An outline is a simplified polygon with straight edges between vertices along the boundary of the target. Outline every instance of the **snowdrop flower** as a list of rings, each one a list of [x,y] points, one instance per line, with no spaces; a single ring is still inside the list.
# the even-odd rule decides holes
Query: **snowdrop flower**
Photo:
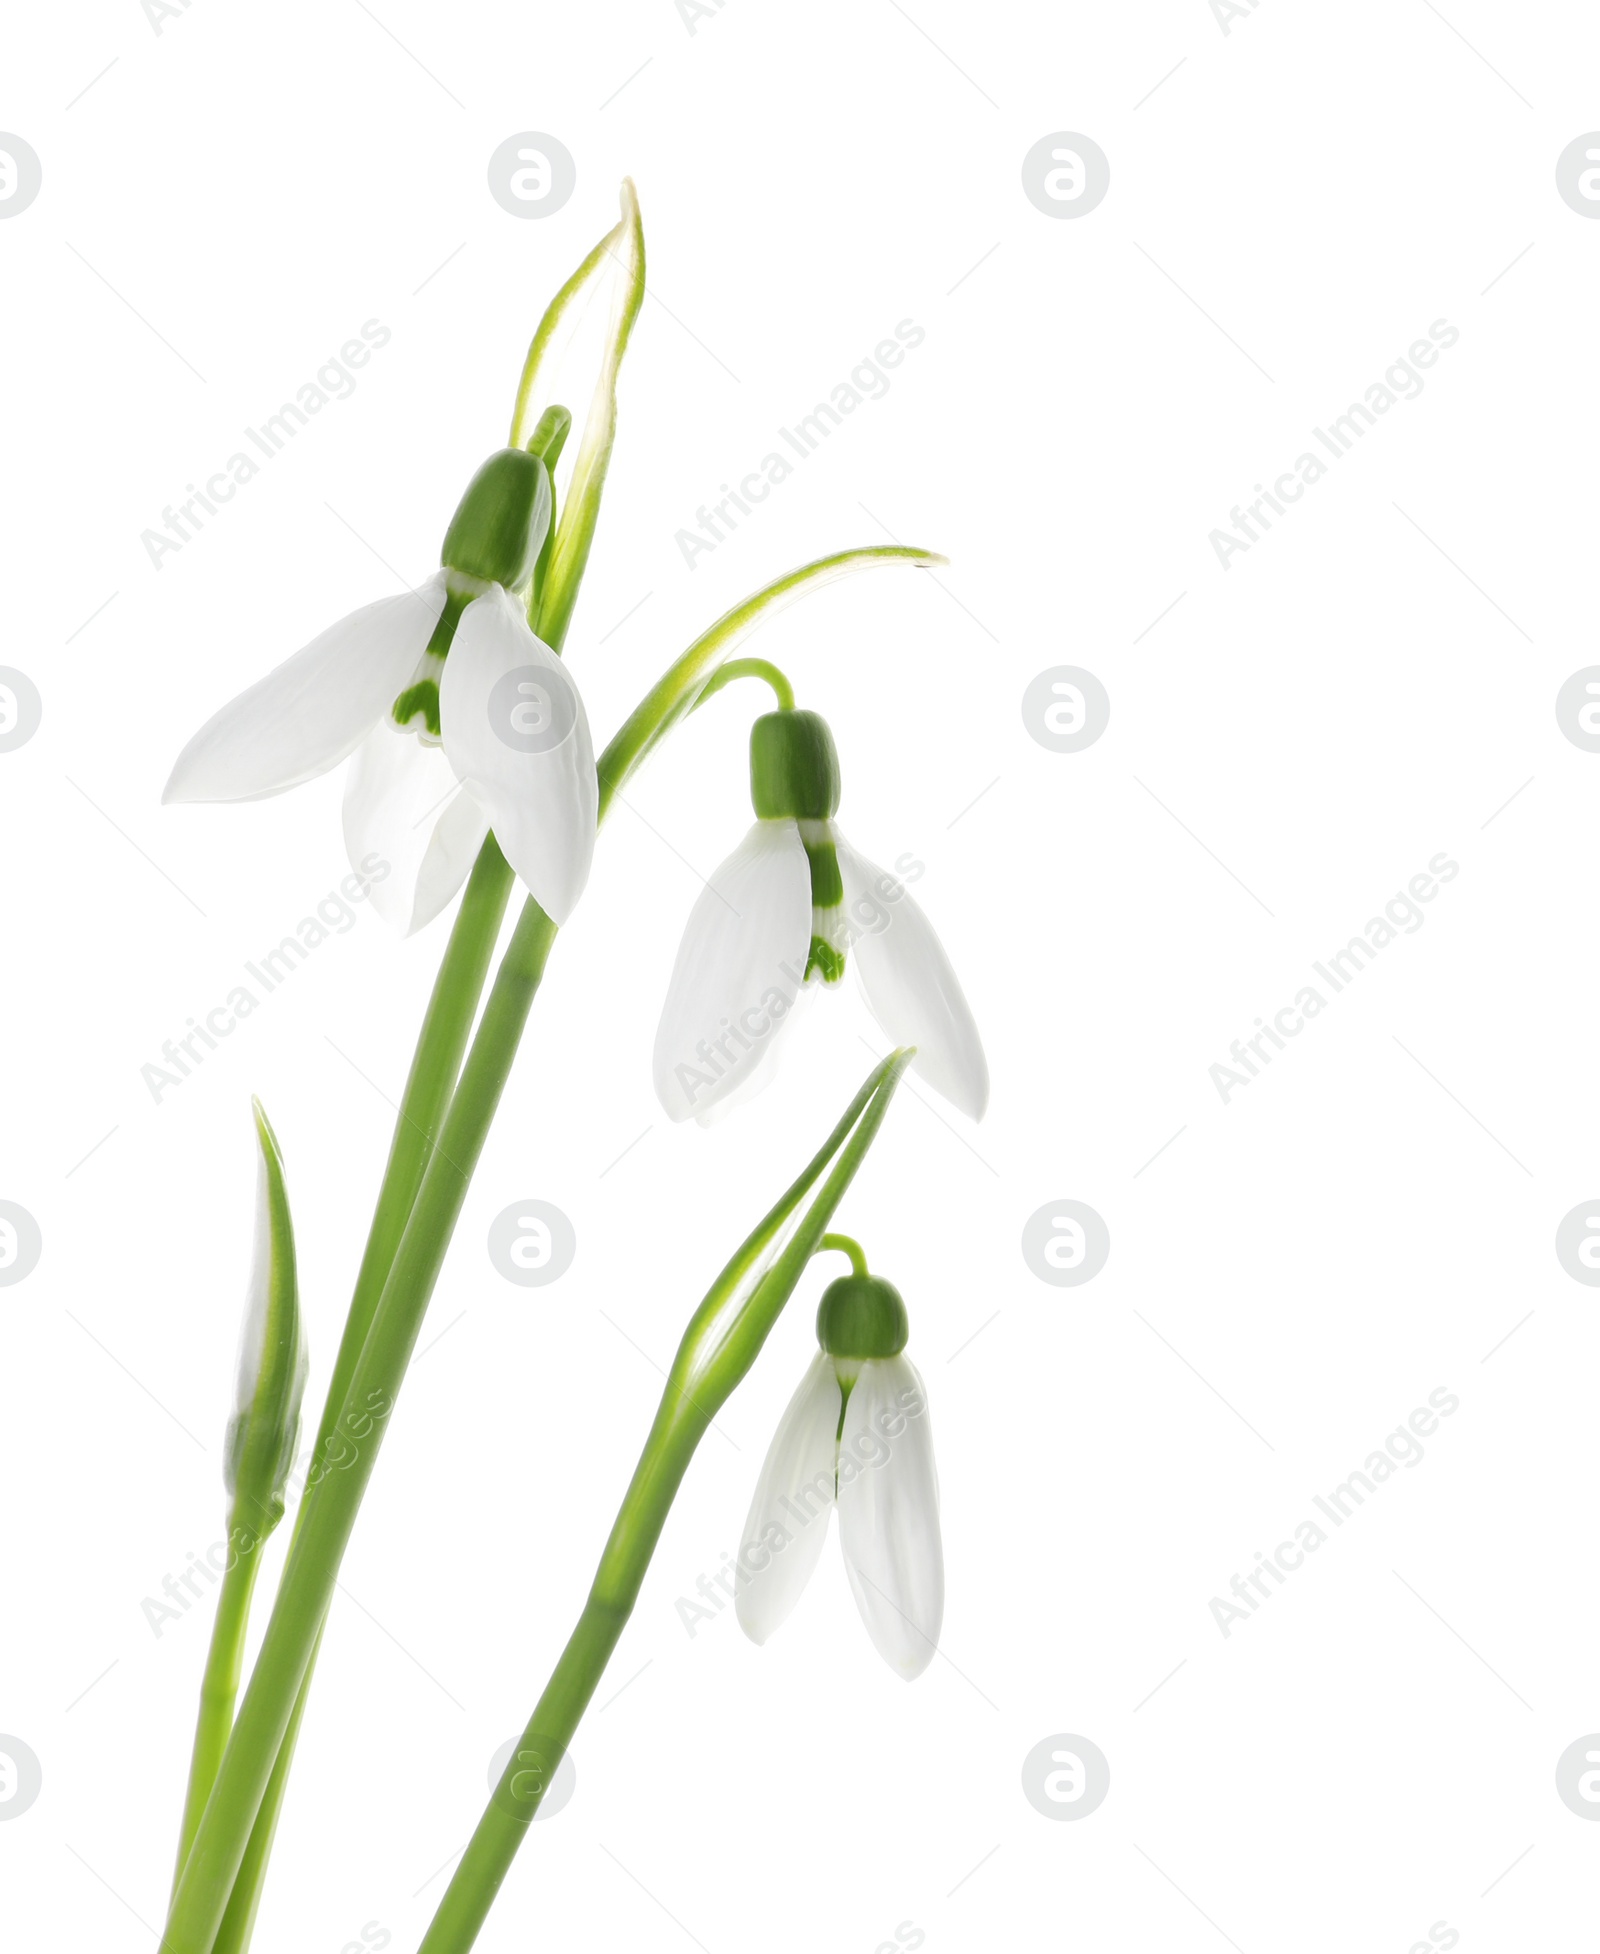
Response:
[[[873,1643],[890,1667],[909,1681],[920,1675],[932,1659],[942,1623],[944,1584],[937,1481],[923,1380],[903,1353],[907,1337],[906,1306],[892,1285],[868,1274],[852,1242],[858,1272],[834,1282],[824,1293],[816,1321],[820,1348],[779,1424],[756,1487],[735,1568],[736,1613],[748,1637],[762,1644],[792,1613],[822,1554],[834,1505],[838,1506],[842,1552],[852,1592]]]
[[[807,988],[836,986],[852,961],[868,1006],[893,1043],[918,1047],[914,1067],[932,1087],[975,1120],[984,1116],[990,1084],[981,1040],[957,978],[930,923],[900,881],[858,853],[833,824],[840,791],[838,759],[829,727],[816,713],[787,708],[757,718],[751,731],[751,790],[757,819],[740,847],[716,870],[691,913],[678,953],[656,1037],[653,1078],[659,1100],[674,1121],[707,1116],[756,1092],[769,1080],[778,1038]]]
[[[434,918],[460,887],[491,827],[509,863],[557,924],[566,922],[588,879],[597,823],[598,786],[591,738],[581,698],[558,656],[529,629],[521,602],[551,525],[551,492],[545,459],[509,447],[490,457],[469,485],[443,540],[440,570],[414,591],[371,604],[338,622],[214,715],[180,753],[163,797],[167,802],[242,801],[267,797],[320,775],[352,755],[342,814],[346,844],[353,866],[375,853],[391,872],[371,885],[372,900],[387,919],[408,934]]]

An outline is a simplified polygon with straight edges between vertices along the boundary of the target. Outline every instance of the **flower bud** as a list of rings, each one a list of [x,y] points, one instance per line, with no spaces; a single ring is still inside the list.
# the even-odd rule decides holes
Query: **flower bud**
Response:
[[[512,591],[528,583],[549,528],[552,502],[548,471],[542,458],[517,448],[505,448],[492,455],[474,475],[452,518],[440,552],[444,567],[485,583],[497,583]]]
[[[836,747],[826,721],[816,712],[795,709],[775,711],[757,718],[751,727],[750,752],[751,797],[755,813],[762,818],[792,817],[801,820],[828,820],[837,812],[840,796],[840,771]]]
[[[240,1521],[264,1538],[284,1512],[284,1488],[298,1443],[301,1406],[309,1365],[299,1315],[294,1238],[280,1151],[260,1102],[252,1100],[259,1148],[257,1216],[252,1271],[239,1353],[235,1408],[227,1429],[224,1451],[224,1482]]]
[[[833,1358],[856,1362],[897,1356],[908,1341],[908,1315],[900,1294],[892,1284],[874,1275],[851,1274],[833,1281],[824,1292],[818,1310],[816,1329],[819,1346]]]

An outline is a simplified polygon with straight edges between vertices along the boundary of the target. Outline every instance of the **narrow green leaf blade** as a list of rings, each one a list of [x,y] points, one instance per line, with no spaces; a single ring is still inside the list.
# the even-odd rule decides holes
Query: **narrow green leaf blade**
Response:
[[[616,382],[644,294],[646,270],[643,232],[637,196],[631,180],[624,179],[621,190],[622,218],[585,259],[548,307],[528,352],[512,419],[510,446],[524,446],[553,400],[551,391],[564,349],[572,342],[590,306],[605,300],[609,309],[601,355],[583,431],[572,463],[548,560],[540,577],[537,613],[529,621],[544,641],[559,649],[564,640],[593,539],[616,430]]]
[[[673,725],[690,712],[711,678],[737,647],[789,605],[857,571],[890,564],[929,569],[948,560],[938,554],[910,546],[883,544],[836,553],[795,569],[758,590],[722,616],[684,652],[643,699],[606,748],[599,761],[600,814],[603,819],[611,800]]]

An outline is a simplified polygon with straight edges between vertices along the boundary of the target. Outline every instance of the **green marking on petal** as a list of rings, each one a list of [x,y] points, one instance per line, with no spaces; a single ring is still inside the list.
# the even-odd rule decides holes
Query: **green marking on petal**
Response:
[[[447,655],[461,617],[466,607],[481,592],[476,589],[451,588],[448,577],[445,602],[425,650],[426,654],[442,659]]]
[[[800,822],[801,838],[807,854],[810,870],[813,909],[820,911],[836,911],[842,907],[844,899],[842,875],[831,830],[825,823]]]
[[[808,982],[814,972],[819,972],[825,984],[836,984],[842,979],[847,964],[844,953],[836,949],[822,935],[813,934],[804,977]]]
[[[815,971],[826,984],[838,984],[846,968],[842,877],[831,829],[825,821],[802,820],[798,825],[810,868],[813,931],[805,975],[808,981]]]
[[[418,716],[423,719],[426,732],[437,740],[441,734],[441,727],[438,683],[432,679],[424,679],[411,685],[397,697],[391,710],[391,715],[396,726],[406,729]]]

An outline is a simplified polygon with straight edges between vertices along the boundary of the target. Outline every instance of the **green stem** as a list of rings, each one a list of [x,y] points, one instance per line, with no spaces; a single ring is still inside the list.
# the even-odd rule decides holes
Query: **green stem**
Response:
[[[432,991],[397,1116],[388,1159],[343,1334],[327,1390],[317,1436],[318,1452],[322,1450],[348,1397],[350,1385],[427,1166],[436,1144],[479,1004],[515,877],[491,833],[485,840],[470,877]]]
[[[877,1133],[911,1053],[901,1050],[876,1068],[820,1152],[728,1264],[685,1331],[653,1423],[609,1538],[584,1608],[419,1946],[418,1954],[467,1954],[478,1936],[533,1818],[631,1615],[666,1520],[701,1437],[749,1369],[813,1253],[842,1239],[822,1232]],[[786,1248],[746,1293],[739,1293],[752,1267],[831,1160],[829,1176]]]
[[[734,646],[790,603],[860,569],[897,564],[923,569],[944,563],[944,557],[910,546],[877,545],[831,554],[778,577],[724,614],[679,657],[643,698],[606,747],[598,762],[601,816],[617,792],[674,726],[690,712],[719,667],[724,666]]]
[[[445,1150],[441,1132],[514,878],[492,833],[486,839],[471,876],[432,993],[398,1115],[383,1182],[326,1397],[313,1458],[321,1459],[338,1440],[337,1422],[351,1400],[354,1376],[436,1145]],[[246,1954],[325,1624],[319,1623],[286,1725],[257,1805],[221,1923],[212,1939],[198,1944],[210,1954]],[[531,625],[560,653],[571,613],[547,622],[536,612]],[[530,898],[524,907],[512,948],[525,931],[555,927]],[[308,1496],[297,1515],[290,1555],[311,1504]],[[521,1024],[504,1062],[509,1070]]]
[[[770,685],[780,710],[789,711],[795,708],[795,696],[791,683],[779,667],[767,660],[753,656],[725,661],[700,691],[691,710],[697,710],[728,684],[743,678],[757,678]]]
[[[313,1460],[327,1456],[379,1303],[427,1167],[439,1142],[446,1109],[456,1082],[514,879],[492,834],[485,841],[469,879],[431,995],[397,1117],[386,1168],[321,1417]],[[243,1859],[222,1935],[214,1942],[214,1954],[241,1954],[248,1945],[316,1654],[314,1648]],[[311,1502],[308,1490],[295,1524],[296,1541]],[[185,1852],[196,1828],[185,1826]]]
[[[456,1081],[514,879],[492,832],[485,840],[470,877],[430,999],[399,1110],[379,1198],[324,1403],[314,1457],[325,1451],[349,1394],[349,1388]],[[322,1637],[320,1629],[284,1740],[267,1785],[224,1922],[211,1954],[246,1954]],[[559,451],[571,418],[562,407],[550,409],[529,444],[533,452]]]
[[[555,937],[557,927],[530,898],[506,952],[423,1178],[333,1434],[323,1475],[309,1486],[262,1646],[172,1907],[163,1944],[167,1954],[210,1954],[315,1649],[336,1577],[429,1301]]]
[[[596,1583],[501,1780],[484,1813],[418,1949],[418,1954],[453,1954],[473,1946],[530,1824],[534,1806],[549,1784],[595,1690],[631,1612],[632,1603],[616,1604],[600,1597]]]
[[[211,1640],[201,1686],[199,1709],[173,1883],[175,1891],[227,1745],[240,1679],[251,1598],[260,1564],[260,1539],[254,1539],[248,1552],[233,1548],[235,1530],[230,1513],[228,1539],[234,1557],[223,1572]]]
[[[850,1259],[853,1274],[858,1277],[866,1277],[869,1273],[865,1252],[859,1243],[851,1237],[840,1233],[827,1233],[819,1244],[819,1252],[825,1250],[835,1250],[846,1254]]]
[[[299,1693],[264,1796],[213,1947],[213,1954],[245,1954],[252,1937],[268,1861],[272,1850],[287,1780],[309,1693],[311,1667]],[[322,1642],[320,1635],[311,1659],[313,1667]]]
[[[391,1410],[557,928],[531,898],[525,903],[453,1101],[449,1089],[478,995],[459,1013],[467,994],[465,939],[461,969],[452,968],[463,931],[483,951],[475,981],[479,990],[512,878],[491,835],[474,873],[433,996],[396,1130],[384,1184],[319,1432],[318,1458],[341,1441],[340,1421],[368,1420],[354,1459],[331,1469],[303,1498],[282,1582],[238,1723],[177,1890],[159,1954],[244,1954],[332,1588]],[[602,821],[615,793],[693,703],[725,653],[774,606],[860,567],[899,562],[918,567],[943,560],[921,550],[878,545],[818,560],[774,581],[723,617],[692,645],[641,703],[599,759]],[[484,939],[467,920],[474,890],[486,892],[502,877],[498,909]],[[559,654],[571,614],[570,602],[530,622]],[[456,1042],[435,1064],[434,1032]],[[225,1914],[233,1940],[218,1939]]]

